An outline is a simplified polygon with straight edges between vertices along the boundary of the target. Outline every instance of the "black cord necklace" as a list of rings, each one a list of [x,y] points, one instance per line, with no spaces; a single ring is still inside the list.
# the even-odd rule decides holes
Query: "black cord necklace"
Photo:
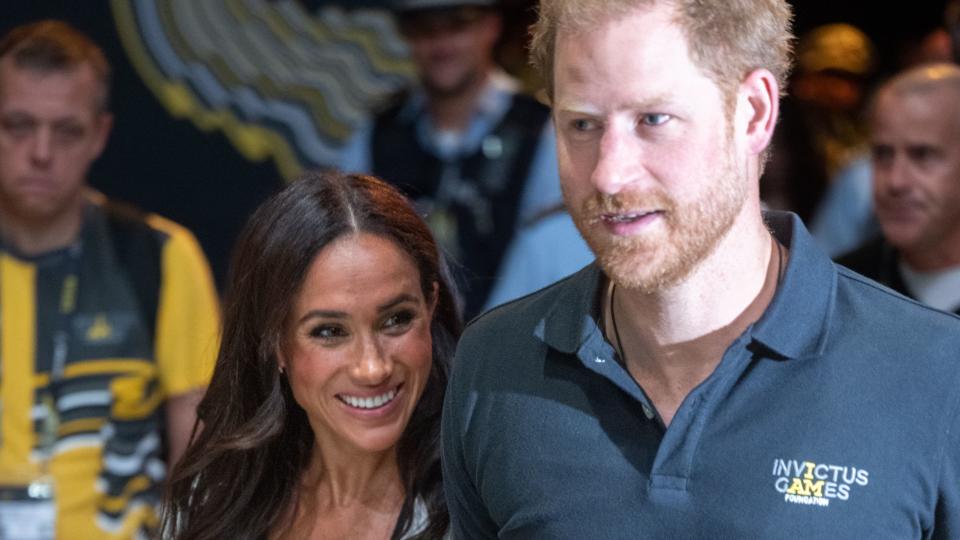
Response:
[[[614,281],[611,286],[610,301],[610,308],[611,322],[613,327],[617,350],[621,362],[625,367],[627,364],[627,358],[622,343],[618,327],[616,316],[615,301],[616,284]],[[782,281],[784,269],[783,266],[783,254],[782,245],[771,234],[771,239],[777,250],[777,274],[776,289],[778,289]]]

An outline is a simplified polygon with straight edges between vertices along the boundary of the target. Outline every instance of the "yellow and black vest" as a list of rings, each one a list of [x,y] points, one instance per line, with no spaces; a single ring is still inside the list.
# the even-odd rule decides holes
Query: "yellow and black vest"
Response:
[[[110,203],[91,202],[77,244],[35,257],[25,257],[6,247],[0,253],[0,360],[2,415],[0,423],[0,480],[9,481],[41,474],[44,467],[54,478],[58,538],[129,538],[139,534],[152,535],[161,483],[166,473],[163,405],[167,397],[206,385],[216,348],[217,306],[208,266],[191,234],[171,222]],[[191,332],[207,335],[198,339]]]

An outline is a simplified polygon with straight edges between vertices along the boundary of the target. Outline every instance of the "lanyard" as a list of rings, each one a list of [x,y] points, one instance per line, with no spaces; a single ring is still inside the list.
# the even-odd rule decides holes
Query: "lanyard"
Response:
[[[50,375],[50,387],[54,387],[63,379],[70,342],[71,331],[76,310],[80,263],[82,248],[78,242],[69,247],[66,254],[67,258],[66,269],[62,283],[56,321],[53,334],[53,354]]]
[[[39,450],[46,463],[52,456],[53,448],[59,434],[60,419],[57,404],[60,384],[63,380],[69,351],[71,331],[76,311],[80,262],[82,251],[80,242],[72,245],[67,249],[65,271],[61,286],[57,311],[56,323],[53,327],[52,354],[49,381],[41,396],[41,402],[46,412],[39,435]]]

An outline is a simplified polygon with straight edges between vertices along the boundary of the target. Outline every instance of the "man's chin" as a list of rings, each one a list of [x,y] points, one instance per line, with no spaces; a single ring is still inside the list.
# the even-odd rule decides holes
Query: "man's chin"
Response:
[[[594,249],[599,264],[609,278],[620,287],[647,295],[658,293],[683,281],[690,273],[691,267],[675,253],[664,253],[657,250],[647,250],[634,247],[633,249],[613,246],[606,246],[600,250]]]
[[[469,73],[464,73],[456,77],[452,76],[448,77],[426,77],[422,79],[421,84],[429,95],[436,97],[451,97],[460,95],[469,89],[476,77]]]
[[[889,244],[895,248],[901,250],[908,250],[921,243],[924,237],[923,231],[920,227],[913,224],[902,223],[898,224],[887,224],[881,227],[884,236]]]
[[[69,211],[73,205],[60,197],[40,196],[33,194],[23,194],[6,201],[3,205],[6,211],[24,223],[44,224],[55,220]]]

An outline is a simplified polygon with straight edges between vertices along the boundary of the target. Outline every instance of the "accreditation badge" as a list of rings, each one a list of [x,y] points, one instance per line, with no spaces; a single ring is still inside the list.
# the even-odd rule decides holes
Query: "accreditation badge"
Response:
[[[0,486],[0,540],[53,540],[55,536],[55,511],[54,488],[52,480],[48,475],[25,486]]]

